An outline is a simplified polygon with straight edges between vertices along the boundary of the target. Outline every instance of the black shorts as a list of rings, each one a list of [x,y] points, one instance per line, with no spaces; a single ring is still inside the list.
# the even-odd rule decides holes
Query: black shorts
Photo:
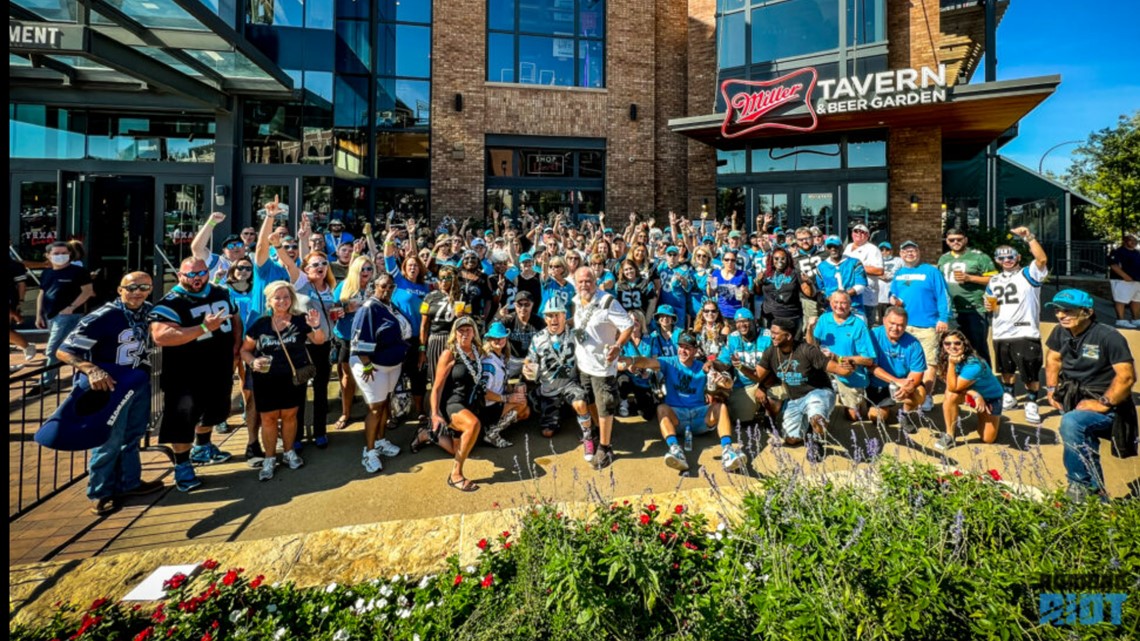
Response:
[[[586,393],[588,405],[596,405],[599,417],[609,417],[617,413],[619,402],[619,396],[616,376],[595,376],[579,371],[579,378],[582,388]]]
[[[587,401],[587,394],[578,384],[570,384],[562,388],[559,393],[553,396],[544,396],[538,393],[533,396],[540,415],[540,428],[557,430],[560,424],[561,409],[577,401]]]
[[[1011,339],[994,340],[994,344],[997,355],[996,360],[998,373],[1006,375],[1020,374],[1024,383],[1034,383],[1039,381],[1039,377],[1043,362],[1043,357],[1040,339],[1028,338],[1015,338]]]
[[[496,403],[489,406],[485,405],[477,409],[469,407],[460,403],[450,401],[445,405],[446,416],[450,422],[451,417],[465,410],[472,412],[480,423],[482,428],[486,429],[498,422],[502,415],[503,403]]]
[[[229,417],[233,384],[232,376],[229,372],[214,379],[206,379],[193,388],[179,387],[163,390],[164,398],[163,417],[159,432],[159,443],[185,444],[193,442],[195,429],[198,425],[213,426],[223,422]]]
[[[255,404],[258,413],[263,413],[300,408],[305,398],[306,386],[297,386],[293,384],[292,375],[252,374],[252,386]]]
[[[336,351],[336,362],[338,365],[347,364],[351,355],[350,352],[350,341],[336,337],[333,338],[334,347]]]

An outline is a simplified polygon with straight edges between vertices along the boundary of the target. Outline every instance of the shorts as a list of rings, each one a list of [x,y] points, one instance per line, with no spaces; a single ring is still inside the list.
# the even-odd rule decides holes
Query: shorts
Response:
[[[908,325],[905,330],[920,342],[928,367],[932,366],[936,361],[938,344],[938,335],[934,327],[922,328]]]
[[[402,368],[401,364],[389,366],[374,365],[372,381],[366,381],[363,377],[363,364],[358,356],[351,356],[349,362],[350,368],[355,381],[362,393],[366,402],[370,405],[387,401],[398,384]]]
[[[1024,383],[1033,383],[1038,381],[1043,363],[1043,356],[1040,338],[1019,338],[995,340],[994,344],[996,352],[997,370],[999,374],[1010,375],[1020,373]]]
[[[990,416],[1001,417],[1003,410],[1003,398],[997,398],[995,399],[982,399],[986,406],[986,411]]]
[[[730,420],[733,424],[740,423],[744,424],[754,421],[757,413],[757,404],[755,398],[755,392],[758,388],[757,383],[743,387],[734,387],[727,402]]]
[[[476,411],[462,403],[448,402],[445,407],[446,417],[450,420],[451,417],[463,411],[471,411],[479,422],[483,429],[489,428],[498,422],[502,415],[504,405],[501,403],[495,403],[491,405],[485,405]]]
[[[880,407],[892,407],[899,403],[893,398],[890,386],[869,386],[866,390],[867,398],[873,406]],[[923,398],[925,398],[925,386],[919,385],[915,390],[922,390],[923,394]]]
[[[817,300],[800,297],[804,315],[807,320],[812,320],[817,319],[820,315],[820,306]]]
[[[187,444],[193,442],[195,429],[198,425],[213,426],[222,423],[229,417],[231,404],[231,395],[233,384],[232,376],[227,373],[213,379],[205,378],[195,390],[184,387],[163,390],[164,402],[162,423],[159,432],[159,443]]]
[[[1110,280],[1112,296],[1114,303],[1121,303],[1125,304],[1132,303],[1140,303],[1140,281],[1136,281]]]
[[[347,364],[351,355],[351,348],[349,340],[333,337],[334,348],[336,352],[336,362],[338,365]]]
[[[706,421],[709,405],[701,405],[701,406],[690,408],[683,408],[669,407],[678,418],[678,423],[676,427],[676,434],[683,434],[687,428],[694,435],[701,435],[713,430],[713,427],[707,425]]]
[[[587,404],[596,405],[599,417],[610,417],[617,413],[619,401],[616,376],[595,376],[579,371],[579,378],[582,389],[586,392]]]
[[[866,394],[866,389],[853,387],[849,386],[840,380],[836,379],[835,380],[839,405],[846,408],[857,408],[864,402]]]
[[[540,417],[540,428],[545,429],[557,430],[560,422],[560,412],[563,407],[579,401],[585,402],[587,398],[586,392],[577,383],[569,383],[553,396],[547,396],[536,393],[535,398]]]
[[[251,374],[255,408],[260,413],[265,413],[300,408],[306,391],[306,387],[293,385],[291,374],[287,375]]]

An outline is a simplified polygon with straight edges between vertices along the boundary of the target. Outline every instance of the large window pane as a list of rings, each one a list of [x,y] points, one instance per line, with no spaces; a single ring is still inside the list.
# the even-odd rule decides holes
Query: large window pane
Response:
[[[605,152],[601,151],[582,151],[579,155],[579,177],[584,178],[604,178],[604,172]]]
[[[390,220],[397,222],[411,218],[426,221],[428,217],[428,190],[424,188],[377,188],[376,197],[376,220]]]
[[[187,238],[192,239],[199,229],[207,214],[206,205],[206,186],[198,184],[165,185],[164,193],[163,228],[163,250],[167,258],[175,265],[191,255],[190,243]]]
[[[718,62],[719,68],[730,68],[745,65],[745,12],[737,12],[718,19],[717,31],[718,49]]]
[[[519,36],[519,82],[529,84],[574,86],[574,40],[570,38],[553,38],[526,36]]]
[[[377,78],[376,127],[393,128],[402,128],[418,126],[426,126],[430,124],[430,82],[387,78]]]
[[[753,162],[752,171],[756,173],[775,171],[796,171],[826,169],[838,169],[841,164],[839,148],[837,144],[805,145],[789,148],[758,149],[753,151]]]
[[[519,9],[519,31],[528,33],[573,35],[575,18],[575,0],[528,0],[521,3]]]
[[[342,20],[337,22],[336,57],[336,70],[340,72],[355,73],[366,73],[370,72],[371,57],[370,32],[371,24],[364,22]]]
[[[786,193],[772,193],[770,194],[755,194],[757,208],[756,206],[754,229],[758,229],[765,217],[770,215],[772,219],[769,229],[771,230],[777,227],[788,228],[788,197]]]
[[[742,174],[746,172],[746,154],[744,150],[732,151],[723,151],[717,150],[717,157],[718,162],[717,171],[718,174]]]
[[[834,193],[830,191],[824,192],[800,192],[800,225],[819,227],[826,235],[839,234],[837,217],[834,207]]]
[[[792,156],[787,153],[791,150],[778,148],[765,148],[763,149],[757,149],[752,151],[752,172],[757,173],[769,172],[792,171],[795,169],[795,163]]]
[[[14,158],[76,159],[85,157],[85,139],[82,122],[78,122],[68,110],[52,108],[40,105],[10,105],[9,136],[9,156]]]
[[[875,43],[885,39],[885,11],[884,0],[846,0],[847,30],[847,45]]]
[[[532,177],[571,177],[573,170],[573,151],[529,149],[522,151],[523,171],[522,175]]]
[[[886,142],[882,140],[873,140],[869,141],[852,141],[847,144],[848,156],[848,167],[854,168],[867,167],[886,167]]]
[[[834,0],[789,0],[768,5],[752,10],[751,28],[752,62],[763,62],[835,49],[839,46],[838,2]]]
[[[42,261],[47,245],[57,240],[57,186],[55,181],[20,182],[19,237],[17,247],[21,260]]]
[[[333,199],[330,217],[338,219],[345,223],[346,227],[355,233],[367,219],[368,194],[369,190],[365,185],[338,180],[334,184],[332,195]]]
[[[429,135],[425,132],[381,132],[376,135],[377,145],[377,178],[429,178]]]
[[[312,29],[332,29],[334,8],[332,0],[309,0],[305,5],[305,27]]]
[[[718,13],[722,13],[743,8],[747,0],[717,0],[717,9]]]
[[[488,0],[489,27],[493,29],[513,31],[515,24],[515,8],[516,0]]]
[[[604,35],[605,23],[605,3],[601,0],[579,0],[579,27],[578,34],[582,36],[599,38]]]
[[[848,229],[859,223],[865,224],[870,229],[871,235],[870,242],[876,245],[889,239],[888,192],[886,183],[853,183],[848,185],[847,192],[847,221]]]
[[[378,74],[430,78],[431,29],[427,27],[381,23],[378,27],[379,31],[377,49],[377,70]]]
[[[487,148],[487,176],[505,177],[518,175],[515,169],[515,151],[512,149],[496,148]]]
[[[370,16],[371,1],[367,0],[336,0],[336,15],[340,18],[357,18],[367,20]]]
[[[726,188],[722,187],[717,189],[716,213],[720,217],[730,216],[735,211],[739,220],[743,221],[746,210],[746,189],[743,187],[730,187]]]
[[[304,3],[300,0],[249,0],[247,7],[247,19],[248,23],[286,27],[302,27],[304,23]]]
[[[405,22],[430,23],[431,19],[431,0],[378,0],[379,20]]]
[[[604,52],[604,44],[600,41],[579,40],[579,79],[578,86],[597,88],[604,87],[604,71],[605,67]]]
[[[490,33],[488,37],[488,80],[495,82],[515,82],[514,37],[510,34]]]
[[[367,128],[369,108],[368,99],[368,79],[363,77],[345,76],[337,75],[336,80],[336,93],[334,105],[334,125],[338,128]]]

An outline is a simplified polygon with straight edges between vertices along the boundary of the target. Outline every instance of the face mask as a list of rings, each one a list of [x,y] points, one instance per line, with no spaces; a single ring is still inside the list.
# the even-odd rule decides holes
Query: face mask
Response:
[[[58,265],[62,266],[68,264],[70,261],[70,256],[63,254],[56,254],[49,257],[50,261],[53,265]]]

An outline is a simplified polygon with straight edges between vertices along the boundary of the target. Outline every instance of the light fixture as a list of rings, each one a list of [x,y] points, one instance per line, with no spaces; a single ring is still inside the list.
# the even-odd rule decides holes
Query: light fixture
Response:
[[[918,211],[919,200],[918,196],[913,193],[910,197],[910,206],[912,211]]]
[[[941,209],[944,214],[946,212],[948,208],[947,203],[943,202],[941,205]]]

